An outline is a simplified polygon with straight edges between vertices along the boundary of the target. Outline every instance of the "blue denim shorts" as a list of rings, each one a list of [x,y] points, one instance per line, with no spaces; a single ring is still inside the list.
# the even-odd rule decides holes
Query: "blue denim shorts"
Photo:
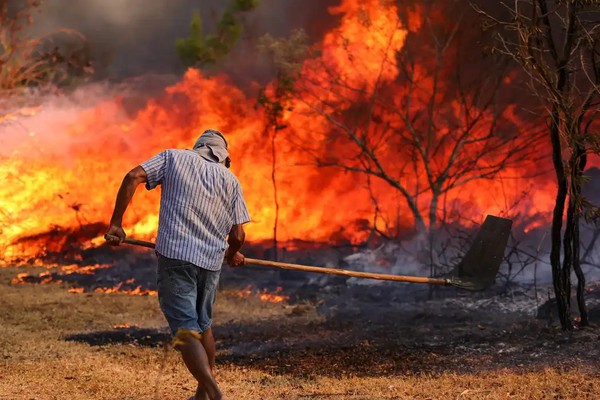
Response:
[[[185,329],[202,333],[212,325],[212,310],[215,302],[220,272],[207,270],[188,262],[166,257],[157,253],[158,261],[157,281],[158,295],[160,306],[172,332],[174,335],[180,329]]]

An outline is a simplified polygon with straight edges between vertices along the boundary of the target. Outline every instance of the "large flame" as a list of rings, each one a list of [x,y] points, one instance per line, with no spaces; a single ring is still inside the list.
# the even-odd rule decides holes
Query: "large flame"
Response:
[[[103,85],[90,86],[72,95],[74,100],[58,99],[38,107],[13,110],[1,119],[0,185],[0,250],[5,261],[38,254],[52,244],[19,245],[20,239],[45,233],[58,228],[75,230],[83,225],[108,222],[121,179],[128,170],[166,148],[189,148],[200,133],[207,128],[219,129],[228,135],[233,162],[232,170],[240,178],[253,222],[246,227],[249,240],[271,239],[275,217],[271,176],[270,142],[264,136],[264,117],[253,107],[255,99],[233,85],[226,76],[208,77],[191,68],[179,82],[168,87],[164,94],[132,112],[126,95],[95,97],[95,90],[102,92]],[[374,206],[363,177],[312,166],[290,138],[320,141],[329,129],[324,117],[306,116],[306,104],[299,102],[293,105],[296,112],[284,115],[288,128],[280,136],[278,151],[282,153],[277,168],[280,208],[278,237],[282,240],[298,238],[325,241],[342,238],[352,241],[363,240],[367,234],[356,221],[372,220]],[[323,65],[345,80],[370,91],[377,85],[393,82],[399,76],[394,54],[402,50],[408,32],[420,28],[418,14],[410,15],[409,26],[402,26],[395,6],[378,0],[346,0],[328,11],[340,17],[339,25],[323,37],[320,59],[307,61],[303,67],[304,74],[325,100],[330,94]],[[449,204],[454,202],[464,215],[479,222],[486,214],[521,213],[531,218],[530,228],[545,222],[553,204],[554,186],[549,175],[536,178],[535,185],[526,179],[513,179],[521,175],[516,167],[501,174],[512,179],[473,182],[450,194],[445,200]],[[157,224],[159,194],[139,190],[125,217],[124,225],[129,235],[142,239],[154,240]],[[394,210],[399,215],[407,214],[407,208],[385,184],[375,183],[378,193],[389,193],[380,199],[380,207]],[[349,91],[342,102],[339,96],[331,100],[343,110],[352,106],[353,97]],[[517,210],[512,209],[515,201],[521,199]],[[413,176],[415,182],[423,177]]]

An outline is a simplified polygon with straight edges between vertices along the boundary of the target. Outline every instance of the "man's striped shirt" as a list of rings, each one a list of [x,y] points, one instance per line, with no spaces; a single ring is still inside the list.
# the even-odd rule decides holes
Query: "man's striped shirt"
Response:
[[[155,250],[164,256],[192,263],[202,268],[215,271],[221,268],[227,244],[226,237],[233,225],[248,223],[250,219],[239,181],[223,164],[208,161],[192,150],[182,150],[168,149],[141,164],[147,175],[146,189],[152,190],[159,184],[162,188],[158,231]]]

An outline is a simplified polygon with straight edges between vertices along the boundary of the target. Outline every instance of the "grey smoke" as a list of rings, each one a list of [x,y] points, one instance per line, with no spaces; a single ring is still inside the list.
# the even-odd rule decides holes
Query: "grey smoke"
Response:
[[[174,45],[175,40],[188,34],[190,21],[194,11],[200,10],[206,28],[211,33],[226,2],[215,0],[206,1],[194,0],[46,0],[35,20],[34,31],[39,34],[64,28],[73,29],[84,35],[87,39],[96,70],[96,78],[106,78],[117,80],[149,73],[160,74],[179,74],[185,70],[176,53]],[[293,29],[304,28],[313,39],[318,39],[334,20],[327,12],[327,7],[337,2],[332,0],[322,1],[288,0],[262,0],[258,8],[246,15],[244,36],[235,50],[213,70],[227,72],[242,84],[255,80],[266,80],[264,62],[256,50],[256,40],[266,33],[276,36],[287,36]]]

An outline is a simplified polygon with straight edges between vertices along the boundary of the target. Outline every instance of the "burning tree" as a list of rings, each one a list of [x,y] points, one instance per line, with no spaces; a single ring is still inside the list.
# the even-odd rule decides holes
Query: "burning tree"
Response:
[[[35,59],[34,54],[35,50],[38,45],[38,40],[28,38],[23,34],[23,30],[31,23],[32,15],[33,11],[40,6],[40,2],[32,0],[25,2],[19,8],[9,7],[8,0],[2,0],[0,3],[0,89],[11,89],[38,81],[44,74],[42,70],[43,62]]]
[[[506,64],[491,56],[473,50],[473,32],[463,28],[473,22],[474,13],[458,8],[441,8],[435,2],[424,2],[401,13],[391,3],[386,14],[379,13],[372,3],[359,7],[349,16],[347,9],[340,31],[327,34],[321,57],[305,63],[294,90],[301,103],[295,108],[309,118],[320,118],[325,146],[311,147],[306,144],[319,167],[331,167],[366,176],[375,204],[379,201],[376,195],[375,180],[382,184],[377,192],[388,197],[390,189],[397,193],[412,215],[414,228],[419,232],[428,231],[447,219],[448,205],[444,202],[448,194],[473,181],[498,178],[498,174],[531,160],[538,137],[517,115],[501,85],[507,80]],[[343,30],[345,24],[351,23],[350,17],[357,26]],[[369,42],[361,43],[361,37],[370,37]],[[344,36],[343,32],[352,32],[353,37]]]
[[[582,326],[589,325],[584,298],[585,288],[585,277],[580,266],[580,241],[579,237],[580,217],[597,218],[599,211],[582,196],[583,173],[589,152],[599,153],[597,116],[599,111],[600,91],[600,2],[567,0],[561,1],[537,0],[520,0],[512,2],[502,2],[504,15],[477,8],[492,25],[497,42],[496,50],[518,62],[529,79],[531,88],[543,107],[542,118],[548,119],[548,134],[552,147],[552,158],[558,186],[552,220],[551,239],[551,261],[554,287],[561,324],[564,330],[573,329],[570,315],[571,273],[573,269],[577,277],[577,300]],[[567,209],[565,228],[563,237],[563,224],[565,205]],[[561,245],[565,247],[561,261]]]
[[[33,15],[42,6],[43,0],[29,0],[9,2],[8,0],[0,0],[0,90],[13,90],[21,87],[41,85],[49,83],[65,83],[67,79],[73,76],[83,76],[93,73],[89,52],[89,48],[82,44],[82,35],[70,29],[62,29],[39,36],[32,36],[27,33],[27,29],[33,22]],[[75,42],[69,44],[70,49],[66,49],[65,42],[59,47],[55,44],[53,39],[60,34],[66,37],[76,38]]]
[[[296,30],[288,40],[277,40],[267,34],[260,39],[259,50],[268,55],[272,62],[275,73],[275,78],[271,84],[260,89],[255,107],[263,107],[265,120],[263,135],[270,138],[271,144],[271,177],[273,188],[273,200],[275,208],[275,215],[273,227],[273,236],[274,258],[277,262],[278,247],[277,234],[280,207],[277,190],[277,153],[276,144],[278,132],[287,127],[284,118],[285,113],[293,111],[293,89],[296,77],[300,70],[302,61],[306,58],[309,51],[306,34],[301,30]]]

